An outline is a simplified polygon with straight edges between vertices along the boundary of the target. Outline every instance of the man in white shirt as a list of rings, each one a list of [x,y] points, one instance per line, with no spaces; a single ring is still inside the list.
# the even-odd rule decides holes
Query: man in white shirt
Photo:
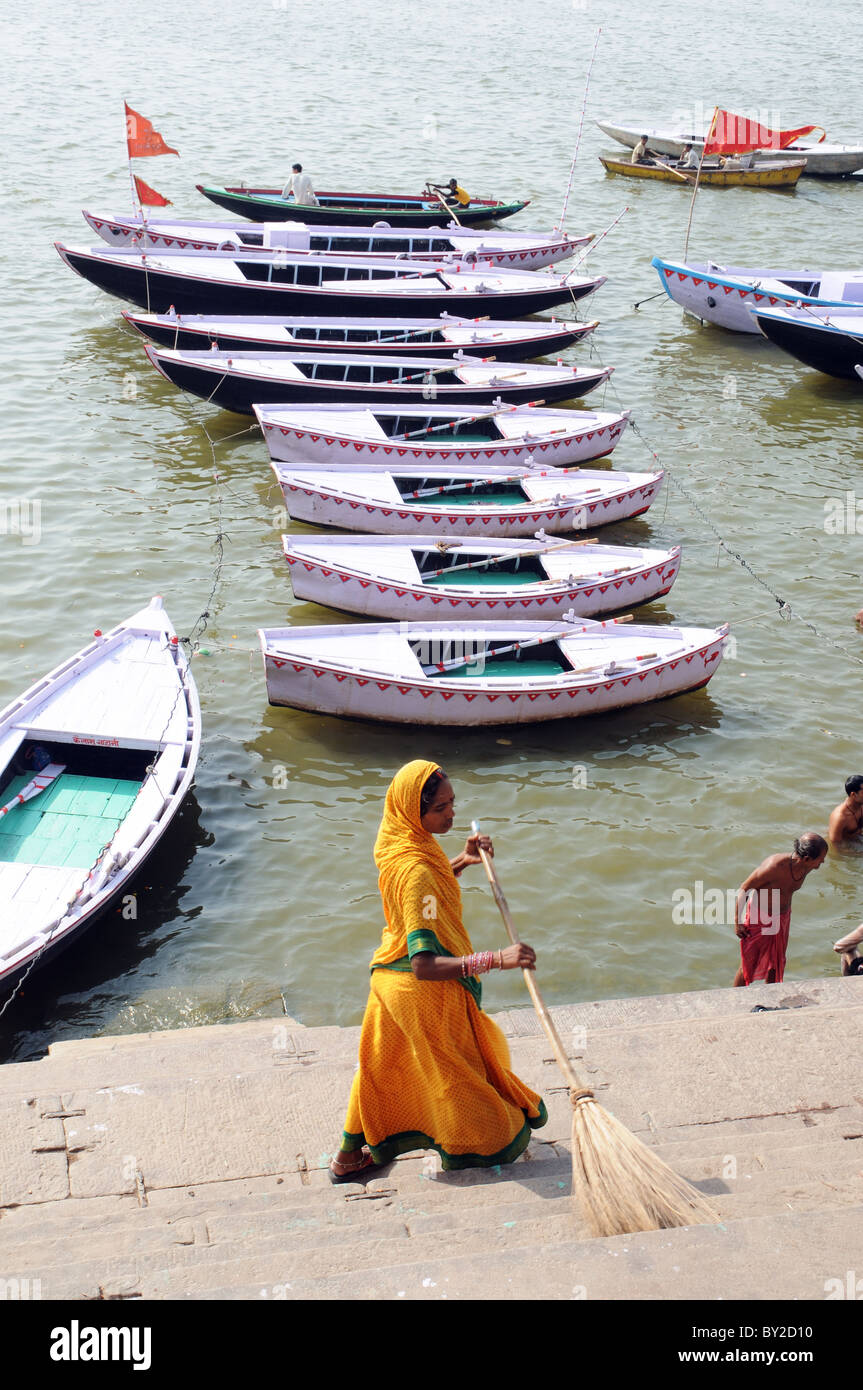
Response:
[[[678,168],[689,169],[697,169],[699,165],[699,158],[691,144],[686,144],[680,157],[678,163]]]
[[[286,199],[292,195],[295,203],[307,205],[319,205],[313,189],[311,179],[308,174],[303,173],[301,164],[295,162],[292,166],[292,174],[289,182],[282,192],[282,197]]]

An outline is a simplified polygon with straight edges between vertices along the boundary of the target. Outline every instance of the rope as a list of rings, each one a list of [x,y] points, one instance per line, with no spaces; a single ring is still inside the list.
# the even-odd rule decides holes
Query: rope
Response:
[[[629,426],[648,451],[657,466],[663,469],[671,485],[687,502],[711,533],[716,537],[719,547],[740,565],[758,585],[771,595],[777,605],[778,616],[784,621],[796,620],[801,623],[818,639],[840,652],[856,665],[863,665],[863,659],[817,627],[810,620],[793,608],[789,601],[783,597],[757,572],[744,555],[729,544],[688,489],[678,479],[674,470],[663,461],[634,421],[630,418]],[[613,378],[609,378],[608,382],[622,410],[622,403]],[[594,343],[591,343],[591,353],[601,362]]]

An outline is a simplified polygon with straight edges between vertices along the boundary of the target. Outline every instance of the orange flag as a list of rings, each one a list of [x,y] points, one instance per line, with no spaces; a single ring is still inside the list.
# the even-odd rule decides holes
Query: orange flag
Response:
[[[124,102],[126,117],[127,142],[129,158],[135,158],[168,154],[179,154],[176,150],[168,146],[159,132],[155,131],[151,122],[131,108]]]
[[[166,198],[153,189],[140,178],[137,176],[133,176],[139,202],[146,205],[160,207],[171,205],[171,201]]]
[[[753,120],[717,108],[705,146],[704,155],[741,153],[759,149],[783,149],[800,138],[823,128],[816,126],[807,126],[791,130],[773,130]]]

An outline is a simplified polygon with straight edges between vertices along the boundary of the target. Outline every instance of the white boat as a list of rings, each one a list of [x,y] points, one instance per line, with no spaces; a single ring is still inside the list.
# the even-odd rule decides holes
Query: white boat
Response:
[[[790,158],[803,158],[807,161],[802,177],[831,177],[848,176],[863,168],[863,144],[839,144],[800,140],[780,149],[762,148],[752,152],[757,161],[782,161]],[[699,155],[705,140],[705,132],[689,132],[671,129],[652,129],[648,126],[629,123],[621,124],[606,120],[594,122],[602,132],[618,143],[633,149],[643,135],[647,134],[648,148],[670,157],[679,157],[688,142]]]
[[[551,539],[540,531],[532,541],[400,536],[283,535],[282,542],[295,597],[369,618],[423,620],[495,617],[542,620],[572,609],[579,616],[591,617],[650,602],[668,593],[680,568],[680,547],[666,550]]]
[[[598,412],[530,406],[495,406],[473,410],[426,403],[406,411],[382,400],[359,409],[351,405],[279,406],[254,406],[271,459],[290,462],[311,462],[322,466],[389,462],[404,465],[450,465],[457,462],[523,464],[529,460],[560,466],[590,461],[608,455],[618,443],[629,420],[629,412]]]
[[[319,468],[273,461],[272,467],[283,493],[287,514],[295,521],[372,534],[532,538],[539,527],[552,534],[580,531],[633,518],[648,510],[661,488],[664,472],[639,473],[532,465],[456,463],[416,467],[381,464]]]
[[[666,294],[687,312],[700,319],[737,332],[758,334],[759,330],[749,311],[753,308],[790,308],[800,304],[828,306],[863,302],[863,270],[827,271],[800,269],[725,266],[714,262],[688,263],[665,260],[657,256],[652,259]]]
[[[414,228],[326,226],[292,222],[260,223],[228,221],[208,221],[158,217],[143,218],[133,213],[81,212],[89,225],[108,246],[189,250],[244,248],[277,249],[323,254],[394,257],[441,262],[481,263],[505,269],[530,270],[552,265],[569,258],[593,240],[593,234],[571,236],[561,232],[551,235],[490,229],[459,228],[454,222],[447,228]]]
[[[62,949],[120,895],[165,834],[192,784],[200,743],[200,710],[194,680],[160,597],[145,608],[95,639],[28,689],[0,713],[0,801],[7,813],[0,815],[0,980],[19,977],[37,958]],[[41,780],[52,774],[43,791],[34,790],[32,769],[48,758]]]
[[[269,702],[319,713],[413,725],[458,726],[526,723],[599,713],[677,695],[704,686],[718,669],[728,633],[727,625],[714,629],[622,624],[614,618],[601,623],[566,615],[555,622],[492,621],[420,623],[409,621],[376,625],[328,626],[264,629],[259,632]]]

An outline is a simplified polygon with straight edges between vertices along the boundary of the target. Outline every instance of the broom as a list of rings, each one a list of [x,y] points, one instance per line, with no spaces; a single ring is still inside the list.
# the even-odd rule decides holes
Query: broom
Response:
[[[719,1222],[719,1217],[690,1184],[673,1172],[664,1162],[597,1102],[591,1089],[579,1082],[530,970],[524,968],[523,975],[537,1013],[569,1087],[572,1110],[572,1140],[573,1195],[577,1197],[593,1236],[607,1236],[680,1226]],[[508,934],[514,944],[520,941],[489,853],[477,847]],[[478,836],[480,826],[474,820],[471,831]]]

